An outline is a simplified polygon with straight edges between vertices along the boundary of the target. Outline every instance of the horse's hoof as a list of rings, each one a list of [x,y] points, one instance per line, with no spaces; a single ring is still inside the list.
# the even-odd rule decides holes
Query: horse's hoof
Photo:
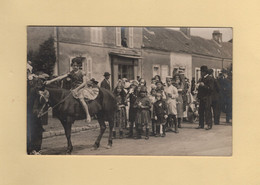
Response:
[[[107,145],[106,149],[111,149],[112,147],[112,145]]]
[[[67,151],[66,154],[67,155],[71,155],[71,151]]]
[[[91,149],[92,150],[97,150],[99,148],[99,144],[94,144]]]

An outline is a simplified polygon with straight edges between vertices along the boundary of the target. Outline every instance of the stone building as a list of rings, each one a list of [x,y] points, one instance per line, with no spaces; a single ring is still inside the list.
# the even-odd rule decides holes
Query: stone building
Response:
[[[200,65],[206,65],[210,68],[214,69],[214,74],[218,75],[222,68],[228,68],[232,62],[232,42],[222,42],[222,34],[217,30],[212,33],[212,39],[206,39],[196,36],[190,36],[190,28],[182,28],[179,30],[174,30],[167,28],[149,27],[151,28],[135,27],[27,27],[27,46],[28,50],[37,50],[40,44],[51,36],[55,39],[56,56],[57,60],[54,73],[58,75],[65,74],[71,70],[70,65],[73,58],[77,57],[81,57],[83,61],[83,69],[87,74],[89,78],[94,78],[101,83],[105,71],[111,73],[111,81],[114,88],[119,78],[126,78],[130,80],[136,79],[139,76],[144,78],[149,86],[151,78],[157,74],[161,76],[163,81],[165,81],[165,77],[172,74],[174,70],[181,68],[185,69],[185,74],[190,80],[193,76],[197,81],[200,76]]]

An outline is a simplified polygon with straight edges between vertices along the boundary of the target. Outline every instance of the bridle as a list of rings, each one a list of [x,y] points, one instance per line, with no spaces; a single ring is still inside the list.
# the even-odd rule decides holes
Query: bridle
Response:
[[[53,106],[51,107],[47,98],[47,101],[45,96],[40,94],[40,98],[44,98],[46,101],[45,102],[41,109],[37,115],[38,118],[40,118],[56,107],[64,102],[72,93],[71,91],[66,97],[59,102]],[[45,107],[46,106],[48,106],[49,107],[47,111],[43,112],[43,111]]]

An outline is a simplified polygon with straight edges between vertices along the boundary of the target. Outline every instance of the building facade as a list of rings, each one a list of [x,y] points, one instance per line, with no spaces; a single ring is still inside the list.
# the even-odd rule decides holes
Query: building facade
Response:
[[[68,73],[71,69],[70,65],[73,58],[81,56],[83,63],[82,69],[87,73],[88,78],[94,78],[101,83],[104,72],[110,72],[112,85],[115,88],[118,79],[125,78],[132,80],[137,79],[137,76],[144,78],[149,86],[152,76],[160,75],[164,83],[166,76],[172,76],[173,72],[180,68],[185,69],[185,76],[190,79],[194,77],[196,81],[200,78],[200,66],[205,65],[214,70],[214,75],[218,75],[223,68],[229,67],[232,63],[232,42],[222,42],[222,34],[217,31],[213,32],[212,39],[206,39],[199,37],[191,36],[189,28],[182,28],[178,31],[167,28],[158,28],[154,27],[150,28],[134,27],[27,27],[28,50],[38,50],[40,44],[50,37],[54,38],[55,42],[56,56],[57,60],[54,72],[57,75]]]
[[[134,27],[56,27],[28,27],[27,31],[28,39],[28,50],[37,50],[41,42],[47,39],[51,36],[55,38],[55,44],[57,55],[57,61],[54,73],[58,75],[68,73],[71,69],[70,65],[73,58],[81,57],[83,62],[82,68],[87,74],[88,78],[94,78],[100,82],[103,78],[104,72],[109,72],[111,75],[112,86],[115,86],[119,78],[127,78],[131,80],[135,79],[139,76],[141,76],[141,56],[142,34],[142,29]]]

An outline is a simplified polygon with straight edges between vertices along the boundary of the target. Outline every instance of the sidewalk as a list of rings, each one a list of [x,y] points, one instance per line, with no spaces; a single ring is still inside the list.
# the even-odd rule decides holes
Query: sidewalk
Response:
[[[48,125],[43,125],[44,130],[46,130],[43,133],[43,139],[55,136],[64,135],[65,133],[64,129],[60,121],[56,118],[54,118],[50,115],[48,119]],[[73,125],[72,126],[72,133],[88,130],[95,129],[99,128],[99,125],[97,120],[93,120],[89,123],[85,122],[85,120],[78,120],[80,121],[75,121]]]
[[[57,118],[53,118],[52,115],[49,115],[48,121],[48,125],[43,125],[44,130],[46,130],[43,133],[43,139],[56,136],[64,135],[65,133],[64,129],[61,123]],[[99,128],[99,125],[97,120],[93,120],[89,123],[85,122],[85,120],[78,120],[77,122],[76,120],[72,126],[72,133],[74,133],[82,131],[90,130]],[[226,124],[225,121],[225,115],[226,114],[222,113],[220,119],[220,124]],[[184,124],[190,125],[194,124],[197,125],[198,123],[199,122],[194,123],[184,122]],[[232,124],[231,122],[230,124]]]

